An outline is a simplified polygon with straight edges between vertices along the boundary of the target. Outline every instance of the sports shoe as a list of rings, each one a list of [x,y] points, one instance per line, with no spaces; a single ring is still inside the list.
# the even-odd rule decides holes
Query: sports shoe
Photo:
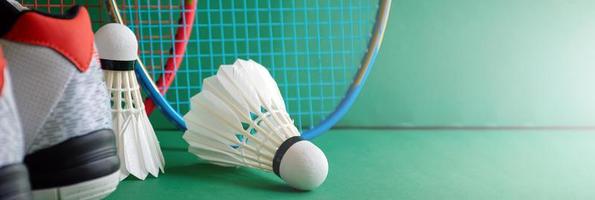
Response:
[[[10,78],[3,55],[1,47],[0,50],[0,143],[3,143],[0,146],[0,199],[30,199],[31,197],[28,174],[26,166],[22,163],[24,155],[24,142],[16,105],[14,101]]]
[[[6,58],[11,65],[11,74],[13,78],[15,96],[24,134],[26,155],[24,161],[28,169],[34,199],[101,199],[115,190],[119,182],[118,177],[119,162],[111,122],[110,102],[96,53],[89,15],[85,7],[75,6],[63,15],[57,16],[24,9],[14,1],[0,1],[0,44],[4,46]]]

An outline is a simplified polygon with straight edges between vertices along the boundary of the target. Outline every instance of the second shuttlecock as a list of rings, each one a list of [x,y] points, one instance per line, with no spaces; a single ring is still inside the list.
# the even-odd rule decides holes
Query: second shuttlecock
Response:
[[[159,175],[159,171],[163,172],[164,160],[159,144],[152,126],[145,111],[143,100],[134,70],[135,62],[137,58],[137,40],[134,34],[130,29],[123,25],[115,23],[111,23],[103,26],[95,33],[95,38],[98,51],[104,73],[107,88],[111,95],[112,112],[113,120],[113,128],[116,135],[118,153],[121,163],[120,171],[122,180],[130,174],[136,177],[143,180],[150,174],[156,177]]]
[[[267,171],[272,171],[294,188],[305,190],[311,190],[322,184],[326,178],[328,170],[327,160],[323,152],[311,142],[301,139],[300,134],[286,110],[285,105],[277,85],[266,68],[253,61],[238,60],[232,65],[222,65],[217,74],[204,80],[202,91],[191,99],[191,111],[184,116],[188,128],[183,137],[189,144],[189,151],[203,159],[215,164],[223,166],[243,166],[261,169]]]

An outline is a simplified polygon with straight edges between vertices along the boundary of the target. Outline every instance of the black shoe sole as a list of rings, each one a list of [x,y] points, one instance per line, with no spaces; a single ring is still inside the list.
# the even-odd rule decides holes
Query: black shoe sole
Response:
[[[25,157],[25,163],[29,171],[31,186],[33,190],[62,187],[100,178],[116,173],[119,169],[120,164],[117,153],[114,132],[110,129],[100,130],[81,136],[71,138],[57,145],[36,152]]]

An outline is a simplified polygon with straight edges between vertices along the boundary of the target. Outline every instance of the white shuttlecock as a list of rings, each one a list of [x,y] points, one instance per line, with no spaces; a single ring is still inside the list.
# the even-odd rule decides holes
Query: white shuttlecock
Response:
[[[284,103],[277,85],[266,68],[253,61],[238,60],[232,65],[222,65],[216,75],[204,80],[202,91],[191,99],[191,111],[184,116],[188,128],[183,137],[189,144],[189,151],[203,159],[215,164],[223,166],[243,166],[272,171],[294,188],[305,190],[311,190],[322,184],[326,178],[328,171],[328,164],[324,153],[316,146],[310,142],[300,138],[300,134],[286,110]]]
[[[140,179],[144,180],[148,174],[158,177],[159,171],[164,172],[164,159],[160,147],[153,128],[145,111],[143,100],[134,70],[134,67],[137,56],[137,40],[134,34],[130,29],[123,25],[115,23],[111,23],[103,26],[95,34],[95,39],[104,74],[104,78],[108,89],[111,95],[112,105],[113,127],[116,137],[119,157],[121,162],[120,172],[122,180],[130,174]]]

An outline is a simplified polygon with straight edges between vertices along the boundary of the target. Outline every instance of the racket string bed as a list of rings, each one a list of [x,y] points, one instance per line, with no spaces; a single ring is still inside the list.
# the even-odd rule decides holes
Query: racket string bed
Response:
[[[213,75],[218,65],[231,63],[237,58],[252,59],[268,67],[278,83],[286,100],[289,111],[302,131],[311,129],[333,112],[347,91],[361,63],[361,59],[366,52],[379,4],[356,1],[280,1],[265,0],[251,1],[246,0],[226,1],[198,1],[196,12],[195,28],[188,46],[195,46],[185,54],[185,62],[177,72],[177,78],[172,84],[166,97],[180,113],[185,113],[189,108],[190,97],[200,91],[200,83],[195,83],[194,77],[206,77]]]

